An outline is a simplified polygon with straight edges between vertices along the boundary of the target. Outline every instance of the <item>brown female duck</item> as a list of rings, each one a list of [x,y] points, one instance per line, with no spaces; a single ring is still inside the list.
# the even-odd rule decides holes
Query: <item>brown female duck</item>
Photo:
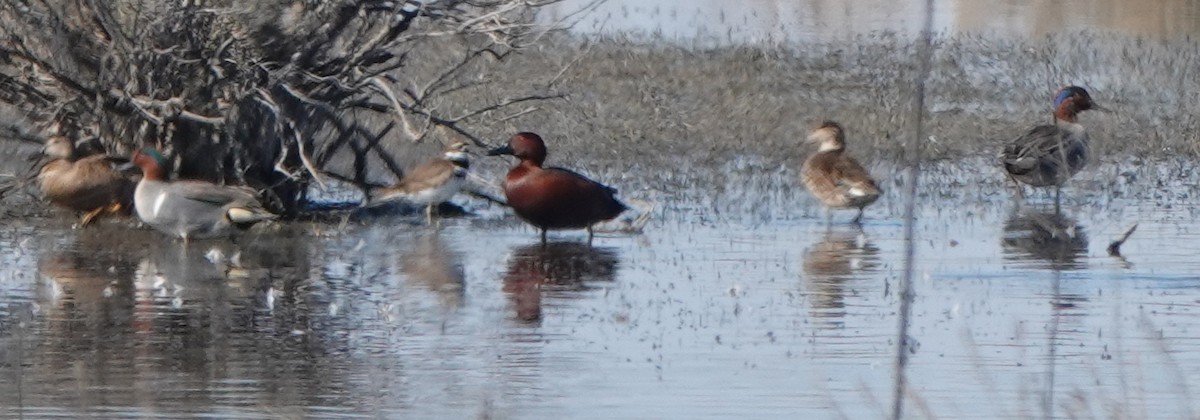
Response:
[[[135,183],[132,179],[118,171],[114,162],[106,155],[100,154],[83,157],[79,156],[74,143],[65,136],[54,136],[47,140],[43,152],[52,159],[41,168],[38,177],[39,186],[45,196],[52,204],[78,212],[84,213],[79,226],[87,226],[99,215],[117,213],[130,214]]]
[[[820,144],[819,149],[805,161],[802,171],[802,180],[808,191],[829,208],[858,208],[858,213],[853,222],[860,221],[865,207],[876,201],[883,192],[867,171],[856,161],[845,154],[845,136],[843,128],[837,123],[832,121],[826,121],[809,135],[808,141]]]

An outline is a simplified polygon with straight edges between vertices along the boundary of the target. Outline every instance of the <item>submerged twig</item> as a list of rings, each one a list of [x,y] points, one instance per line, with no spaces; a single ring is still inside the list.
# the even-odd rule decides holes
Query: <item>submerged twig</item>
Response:
[[[1120,248],[1129,237],[1135,232],[1138,225],[1137,222],[1129,228],[1128,228],[1122,236],[1118,239],[1111,242],[1107,248],[1107,251],[1110,256],[1121,257]]]

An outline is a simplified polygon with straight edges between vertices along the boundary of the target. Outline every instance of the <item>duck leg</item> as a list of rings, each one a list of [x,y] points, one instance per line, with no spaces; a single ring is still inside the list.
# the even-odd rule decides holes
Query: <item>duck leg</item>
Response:
[[[853,224],[861,224],[861,220],[863,216],[864,212],[864,209],[860,207],[856,216],[852,221]]]
[[[543,228],[544,229],[541,229],[540,235],[541,243],[543,244],[547,243],[547,230]]]
[[[431,204],[427,205],[425,213],[426,217],[427,225],[432,223],[432,217],[434,204]]]
[[[79,225],[81,228],[89,225],[101,214],[109,211],[109,206],[104,206],[93,209],[84,214]]]
[[[586,229],[588,233],[588,238],[587,242],[589,246],[591,246],[593,241],[594,233],[593,228],[590,224]]]
[[[1006,173],[1008,179],[1012,182],[1013,186],[1016,191],[1018,199],[1022,200],[1025,198],[1023,189],[1021,186],[1020,182],[1016,180],[1016,179],[1012,174]]]

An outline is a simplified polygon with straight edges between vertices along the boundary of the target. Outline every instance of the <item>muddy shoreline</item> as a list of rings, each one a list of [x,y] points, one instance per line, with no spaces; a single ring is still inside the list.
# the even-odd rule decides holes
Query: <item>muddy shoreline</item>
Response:
[[[765,167],[797,167],[809,150],[801,142],[813,125],[824,119],[838,120],[847,128],[850,153],[871,164],[891,167],[904,165],[903,151],[911,136],[914,59],[912,40],[897,34],[862,35],[849,42],[707,48],[689,47],[641,38],[584,37],[559,34],[487,73],[485,89],[446,98],[445,109],[466,108],[479,101],[541,91],[565,94],[564,99],[543,101],[532,111],[501,122],[491,122],[502,115],[488,115],[470,127],[497,145],[517,130],[539,131],[551,147],[550,162],[592,173],[658,178],[661,168],[686,166],[699,173],[742,160],[756,161]],[[995,40],[963,35],[939,37],[929,85],[927,132],[922,154],[926,162],[994,156],[1003,144],[1033,125],[1049,122],[1050,97],[1057,87],[1070,82],[1087,86],[1097,101],[1116,112],[1083,114],[1080,121],[1088,127],[1096,161],[1115,165],[1137,160],[1158,161],[1200,157],[1200,86],[1188,69],[1200,61],[1196,40],[1154,41],[1119,34],[1071,33],[1025,41]],[[412,165],[439,150],[438,135],[418,145],[396,137],[389,142],[402,164]],[[502,159],[477,158],[476,171],[496,181],[510,163]],[[35,152],[35,145],[5,142],[3,151],[15,157]],[[18,176],[29,166],[13,158],[0,165],[0,171]],[[438,62],[415,60],[413,75],[436,70]],[[392,176],[376,168],[371,177],[378,183],[391,183]],[[29,196],[9,192],[5,202],[25,203]],[[674,171],[671,178],[688,177],[687,171]]]

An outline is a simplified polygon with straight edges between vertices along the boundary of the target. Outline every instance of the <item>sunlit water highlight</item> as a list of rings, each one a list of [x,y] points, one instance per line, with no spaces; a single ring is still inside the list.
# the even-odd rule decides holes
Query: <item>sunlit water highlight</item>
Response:
[[[236,241],[202,241],[187,246],[122,221],[74,231],[63,213],[3,220],[0,239],[0,416],[148,418],[708,418],[883,417],[890,404],[902,238],[901,169],[883,162],[872,165],[889,194],[868,211],[863,227],[847,224],[850,214],[836,214],[832,226],[799,185],[795,168],[758,156],[738,156],[721,166],[686,161],[668,172],[631,158],[620,162],[581,160],[581,164],[628,195],[656,202],[655,216],[643,235],[604,234],[589,248],[580,232],[558,234],[543,248],[532,231],[498,209],[473,201],[478,216],[445,220],[441,231],[425,228],[415,216],[357,218],[346,223],[294,222],[241,235]],[[990,159],[969,159],[930,163],[920,190],[912,359],[909,368],[911,417],[964,418],[1062,417],[1191,418],[1199,412],[1191,396],[1200,368],[1200,287],[1195,163],[1166,153],[1156,161],[1104,157],[1073,181],[1057,214],[1040,191],[1019,211]],[[674,1],[675,12],[611,0],[600,11],[622,6],[651,17],[634,28],[707,43],[829,41],[874,31],[906,31],[918,8],[904,2],[886,7],[864,2],[826,10],[824,19],[757,25],[763,7],[789,2],[747,2],[737,15],[725,1],[697,20]],[[1167,25],[1142,25],[1138,13],[1047,13],[1048,4],[998,6],[1011,13],[968,12],[965,2],[939,2],[938,27],[951,32],[977,27],[1017,38],[1085,29],[1170,37],[1195,33],[1195,10],[1172,2],[1156,6]],[[1005,79],[991,89],[1013,89],[1041,98],[1046,80],[1018,81],[1003,61],[987,59],[961,65],[970,85]],[[934,112],[970,116],[1008,110],[1005,103],[933,101]],[[1119,258],[1107,256],[1105,247],[1134,223],[1140,226]],[[847,106],[881,105],[872,99],[818,90]],[[1189,100],[1184,88],[1156,104],[1177,110]],[[1115,118],[1095,120],[1101,134],[1111,131]],[[608,31],[632,30],[590,17]],[[1060,73],[1080,74],[1090,69],[1081,64]]]
[[[890,193],[860,228],[846,223],[850,214],[836,214],[832,225],[795,186],[791,169],[747,168],[747,173],[775,173],[752,181],[733,172],[726,183],[751,187],[741,195],[764,198],[751,204],[740,197],[716,197],[702,209],[689,202],[668,202],[644,235],[604,235],[588,248],[580,234],[562,233],[543,248],[533,231],[501,216],[448,220],[440,231],[414,225],[404,216],[353,221],[341,232],[302,223],[224,241],[181,244],[140,228],[113,244],[129,228],[119,222],[73,231],[60,219],[23,221],[0,232],[7,267],[0,283],[4,407],[28,417],[195,417],[257,418],[304,415],[331,417],[665,418],[773,418],[820,412],[858,418],[886,413],[892,367],[899,262],[903,247],[895,172],[879,167]],[[917,293],[912,330],[916,345],[909,372],[918,406],[940,417],[1040,415],[1045,400],[1058,415],[1119,412],[1187,417],[1196,409],[1186,389],[1200,369],[1196,323],[1200,266],[1180,244],[1197,242],[1193,210],[1181,200],[1145,204],[1144,192],[1096,189],[1112,199],[1102,208],[1083,203],[1097,200],[1072,188],[1059,217],[1039,194],[1018,214],[1001,183],[969,176],[973,164],[931,167],[920,212]],[[1107,256],[1105,246],[1135,221],[1140,229],[1123,249],[1127,260]],[[987,186],[976,191],[948,188],[960,182]]]

